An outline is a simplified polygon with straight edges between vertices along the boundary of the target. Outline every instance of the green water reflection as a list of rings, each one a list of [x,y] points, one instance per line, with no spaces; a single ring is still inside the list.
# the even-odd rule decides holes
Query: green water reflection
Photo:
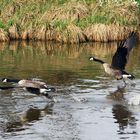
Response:
[[[75,45],[64,45],[51,43],[35,42],[10,42],[9,44],[5,43],[0,44],[0,76],[3,77],[26,78],[30,78],[37,77],[49,82],[50,84],[55,83],[55,84],[68,83],[72,80],[79,78],[96,79],[96,76],[104,76],[104,72],[101,66],[95,63],[90,62],[88,59],[89,56],[93,55],[102,59],[108,62],[111,62],[111,59],[117,47],[117,43],[110,43],[102,44],[104,43],[85,44],[79,45],[81,46]],[[129,64],[127,66],[128,71],[132,72],[139,77],[140,73],[139,71],[140,61],[140,47],[137,46],[132,52],[129,60]]]
[[[26,124],[38,122],[45,116],[51,116],[55,118],[45,118],[45,125],[40,123],[39,127],[34,127],[37,131],[31,131],[31,137],[34,133],[34,135],[40,137],[40,134],[36,134],[35,132],[47,130],[45,129],[49,127],[48,131],[51,130],[49,134],[54,137],[54,133],[59,135],[59,131],[55,131],[59,128],[62,128],[61,132],[64,132],[63,136],[66,137],[65,132],[73,132],[68,135],[73,136],[72,134],[76,132],[82,137],[83,133],[79,134],[79,131],[77,127],[76,123],[79,122],[79,129],[84,123],[84,133],[85,131],[85,126],[89,127],[88,131],[86,133],[87,140],[90,136],[88,132],[90,130],[94,130],[91,134],[96,137],[97,135],[93,133],[99,126],[101,131],[105,131],[109,123],[111,127],[109,130],[112,135],[112,131],[116,131],[119,135],[125,133],[121,131],[123,131],[129,126],[136,126],[137,120],[133,117],[133,113],[126,107],[121,105],[115,105],[111,106],[105,99],[108,92],[109,85],[99,83],[103,81],[103,77],[106,76],[102,67],[102,66],[97,63],[92,62],[88,60],[89,56],[93,55],[102,59],[107,62],[111,62],[112,57],[117,47],[117,43],[98,43],[75,45],[66,45],[50,43],[36,42],[11,42],[9,43],[0,43],[0,77],[9,77],[22,79],[23,78],[39,78],[51,85],[58,87],[60,90],[57,94],[56,92],[58,98],[62,98],[61,102],[49,106],[46,103],[46,97],[44,102],[40,101],[38,96],[32,96],[24,91],[14,89],[5,91],[1,91],[0,98],[1,105],[0,106],[0,127],[2,130],[2,134],[6,132],[12,132],[26,130],[28,126]],[[140,74],[140,48],[139,44],[131,51],[129,62],[126,68],[128,72],[132,73],[136,76],[137,82],[139,82]],[[81,104],[71,101],[71,97],[67,93],[75,93],[79,96],[78,94],[85,93],[84,97],[89,99],[89,102]],[[139,86],[137,83],[138,87],[133,92],[139,92]],[[117,85],[114,85],[113,90],[116,94],[116,89]],[[119,131],[116,127],[115,123],[119,124],[118,125]],[[125,89],[120,92],[122,95],[125,91]],[[108,108],[112,108],[111,114]],[[106,126],[101,124],[107,122]],[[104,115],[103,111],[108,111]],[[89,124],[93,125],[90,129]],[[75,86],[73,90],[72,88],[73,84]],[[66,95],[68,97],[63,97],[62,95]],[[110,117],[101,117],[107,115]],[[106,79],[107,83],[110,79]],[[87,124],[86,120],[90,120]],[[111,126],[115,126],[114,130]],[[108,135],[108,139],[112,136]],[[85,120],[84,114],[87,118]],[[97,101],[95,97],[97,95]],[[30,108],[30,104],[33,105]],[[79,120],[79,119],[81,119],[81,124]],[[103,130],[101,127],[105,127]],[[46,136],[48,134],[45,132]],[[106,89],[106,92],[103,91]],[[44,133],[41,135],[44,136]],[[95,96],[93,96],[94,92]]]

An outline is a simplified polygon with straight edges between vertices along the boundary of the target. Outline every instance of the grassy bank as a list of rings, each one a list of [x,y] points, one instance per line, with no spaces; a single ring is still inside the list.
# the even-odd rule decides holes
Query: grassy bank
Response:
[[[91,41],[104,41],[121,40],[126,37],[131,30],[137,30],[139,23],[139,1],[137,2],[134,0],[102,0],[98,1],[94,0],[29,0],[31,1],[25,0],[0,0],[0,41],[5,41],[17,39],[30,40],[52,40],[64,43],[77,43]]]

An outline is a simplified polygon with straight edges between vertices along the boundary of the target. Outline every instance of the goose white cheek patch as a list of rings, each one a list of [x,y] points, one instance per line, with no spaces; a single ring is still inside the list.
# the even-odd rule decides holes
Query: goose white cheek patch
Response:
[[[7,79],[4,79],[3,82],[7,82]]]
[[[45,93],[46,91],[46,89],[40,89],[40,93]]]

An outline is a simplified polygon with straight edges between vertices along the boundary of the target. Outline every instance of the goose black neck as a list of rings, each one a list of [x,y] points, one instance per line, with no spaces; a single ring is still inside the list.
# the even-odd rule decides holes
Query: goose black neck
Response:
[[[93,60],[102,64],[106,63],[105,62],[99,59],[94,58]]]
[[[17,79],[7,79],[7,82],[9,82],[17,83],[21,80]]]

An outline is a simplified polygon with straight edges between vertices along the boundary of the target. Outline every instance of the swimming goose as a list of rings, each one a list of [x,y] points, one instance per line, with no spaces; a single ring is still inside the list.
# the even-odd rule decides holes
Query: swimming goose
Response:
[[[23,80],[14,79],[2,78],[2,82],[13,83],[17,83],[18,85],[18,87],[20,87],[24,88],[28,91],[32,93],[39,94],[41,94],[47,97],[47,98],[51,98],[48,94],[48,92],[54,92],[55,90],[56,89],[52,87],[48,87],[45,82],[40,81],[36,80],[31,80],[21,79]]]
[[[103,65],[105,72],[110,75],[114,77],[118,80],[123,79],[123,80],[126,85],[124,78],[126,78],[133,79],[134,77],[133,75],[128,73],[125,71],[124,71],[128,60],[129,54],[132,49],[135,45],[136,44],[136,40],[137,36],[135,32],[131,32],[131,33],[128,37],[128,38],[121,42],[118,47],[112,59],[112,63],[111,65],[99,59],[93,58],[95,57],[92,57],[88,58],[92,61],[94,61],[98,62]]]

